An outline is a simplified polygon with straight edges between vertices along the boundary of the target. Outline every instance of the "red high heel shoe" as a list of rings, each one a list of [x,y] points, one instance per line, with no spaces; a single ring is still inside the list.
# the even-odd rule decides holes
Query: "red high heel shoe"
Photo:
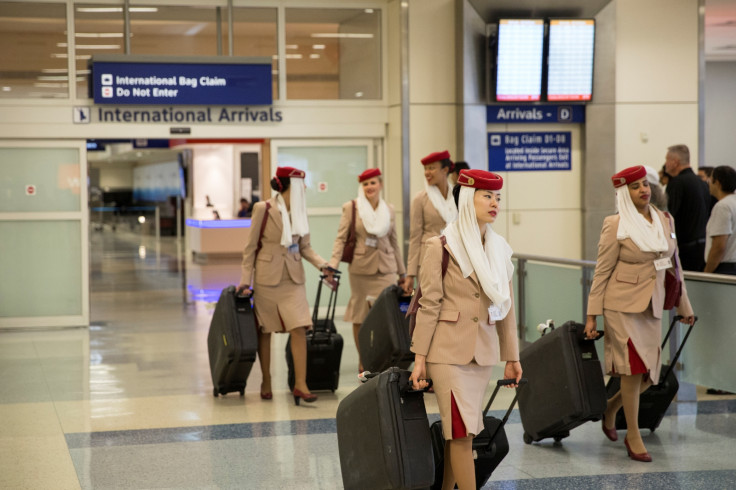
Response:
[[[625,437],[624,441],[629,457],[633,460],[643,462],[652,462],[652,459],[648,452],[640,453],[633,453],[631,449],[626,438]]]
[[[300,400],[304,400],[304,402],[309,403],[315,402],[318,398],[318,396],[310,393],[304,393],[297,389],[294,389],[292,395],[293,393],[295,405],[299,406]]]
[[[265,393],[261,392],[260,395],[261,399],[264,400],[272,400],[273,396],[272,392],[269,392]]]
[[[618,439],[617,432],[615,428],[615,427],[612,429],[608,429],[605,424],[605,414],[604,414],[601,421],[602,423],[602,430],[606,437],[611,441],[616,442]]]

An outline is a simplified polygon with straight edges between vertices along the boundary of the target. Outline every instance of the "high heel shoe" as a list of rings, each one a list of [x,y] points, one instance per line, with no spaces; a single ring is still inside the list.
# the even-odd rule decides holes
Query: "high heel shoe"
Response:
[[[612,429],[608,429],[605,424],[605,414],[604,414],[601,421],[602,425],[602,430],[606,437],[611,441],[616,442],[618,439],[617,432],[615,428],[615,427]]]
[[[624,441],[629,457],[633,460],[643,462],[652,462],[652,459],[648,452],[640,453],[636,453],[632,452],[628,443],[627,439],[625,437]]]
[[[295,405],[299,406],[300,400],[304,400],[304,402],[309,403],[315,402],[318,398],[318,396],[310,393],[304,393],[297,389],[294,389],[292,395],[293,393]]]
[[[261,399],[264,400],[272,400],[273,396],[272,392],[267,392],[265,393],[261,392],[260,395]]]

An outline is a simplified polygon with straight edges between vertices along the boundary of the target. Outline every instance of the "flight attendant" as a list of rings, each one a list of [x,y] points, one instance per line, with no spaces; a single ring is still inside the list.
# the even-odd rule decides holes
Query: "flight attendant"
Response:
[[[367,296],[377,297],[387,287],[398,281],[407,294],[411,291],[397,238],[394,209],[381,198],[381,191],[383,186],[380,168],[374,168],[365,170],[358,178],[359,185],[357,198],[345,203],[342,208],[342,215],[334,245],[330,262],[331,267],[338,268],[354,217],[354,225],[356,241],[353,259],[348,268],[351,291],[351,296],[345,314],[344,320],[353,324],[353,330],[356,347],[358,347],[358,335],[361,325],[369,311]],[[359,373],[364,370],[359,357]]]
[[[659,381],[661,362],[661,320],[665,295],[664,286],[666,270],[676,266],[682,278],[682,265],[675,261],[676,247],[674,220],[650,204],[651,192],[645,167],[635,166],[623,170],[612,177],[619,213],[605,218],[598,247],[598,257],[588,302],[585,331],[587,338],[596,338],[596,315],[604,316],[604,343],[605,363],[607,374],[621,377],[621,389],[608,402],[602,422],[602,429],[608,439],[616,441],[618,437],[615,427],[616,413],[623,407],[627,425],[627,433],[624,441],[629,457],[636,461],[649,462],[653,460],[644,446],[639,430],[638,419],[640,393]],[[694,315],[683,280],[678,314],[684,317],[684,322],[693,325]]]
[[[439,235],[446,226],[457,218],[457,207],[452,195],[452,186],[448,180],[448,175],[453,171],[454,165],[450,158],[449,152],[445,151],[432,153],[421,160],[424,167],[425,183],[424,181],[425,190],[419,192],[412,201],[410,209],[410,232],[408,256],[407,274],[410,278],[413,286],[414,280],[418,275],[423,247],[428,238]]]
[[[263,374],[261,389],[261,399],[272,400],[272,390],[270,368],[271,334],[285,332],[291,335],[291,350],[294,362],[295,382],[293,393],[295,403],[299,406],[299,401],[312,402],[317,401],[317,396],[311,393],[306,383],[306,331],[313,326],[305,289],[305,273],[302,263],[302,257],[322,271],[327,265],[326,261],[311,248],[305,196],[304,171],[289,167],[278,167],[270,186],[276,193],[269,201],[256,203],[253,208],[251,232],[248,237],[243,254],[242,269],[239,291],[252,287],[254,306],[258,327],[258,353]],[[332,275],[325,269],[324,274]]]
[[[522,373],[519,355],[512,285],[513,266],[511,260],[512,250],[505,240],[490,227],[497,217],[503,180],[496,174],[480,170],[462,170],[453,193],[460,216],[444,230],[445,246],[440,237],[432,237],[427,242],[420,272],[420,286],[423,294],[420,298],[411,350],[415,353],[415,366],[410,378],[416,390],[427,387],[426,377],[433,380],[446,443],[443,490],[451,490],[457,482],[459,490],[476,489],[472,440],[484,428],[482,412],[483,397],[491,376],[492,365],[505,360],[504,378],[520,381]],[[443,252],[449,254],[446,274],[442,275]]]

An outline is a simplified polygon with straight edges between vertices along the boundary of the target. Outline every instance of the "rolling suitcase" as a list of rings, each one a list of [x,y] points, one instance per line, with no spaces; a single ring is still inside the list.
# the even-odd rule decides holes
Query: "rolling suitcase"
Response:
[[[661,422],[669,406],[679,390],[679,383],[674,373],[674,369],[683,348],[693,328],[693,323],[688,329],[674,357],[669,365],[663,364],[661,368],[659,384],[651,386],[641,394],[639,407],[638,424],[640,428],[647,428],[653,433]],[[620,377],[611,377],[606,387],[609,399],[620,390]],[[617,413],[615,426],[617,430],[625,430],[627,426],[623,409]],[[663,350],[677,322],[684,317],[676,316],[672,322],[661,346]]]
[[[320,279],[312,317],[313,328],[306,333],[307,352],[307,366],[306,381],[310,391],[329,390],[333,392],[338,388],[341,357],[343,346],[343,337],[336,331],[334,320],[340,276],[339,271],[334,274],[334,282],[328,285],[330,289],[327,312],[325,319],[318,319],[318,310],[321,298],[322,285],[327,283],[324,274]],[[293,360],[289,338],[286,345],[285,352],[288,369],[288,382],[290,390],[294,390],[295,377]]]
[[[530,380],[526,388],[519,393],[519,409],[524,432],[524,442],[528,444],[552,437],[558,442],[569,435],[569,431],[585,422],[600,420],[607,405],[606,389],[602,370],[593,341],[584,338],[584,324],[568,321],[560,327],[554,328],[521,352],[520,359],[525,376]]]
[[[472,441],[472,447],[475,463],[476,487],[481,490],[495,469],[509,452],[509,444],[504,427],[517,401],[518,391],[509,407],[502,420],[487,414],[501,386],[512,384],[515,380],[499,380],[483,412],[484,428]],[[440,490],[442,486],[444,473],[444,453],[445,439],[442,432],[442,421],[435,421],[430,428],[432,441],[435,471],[435,476],[432,490]],[[527,382],[526,378],[520,379],[520,385]]]
[[[238,296],[235,286],[230,286],[222,290],[220,297],[216,305],[208,334],[208,348],[212,379],[214,387],[212,394],[216,397],[221,394],[237,391],[244,395],[247,378],[256,359],[258,344],[255,318],[250,296]]]
[[[338,405],[336,419],[339,452],[344,488],[350,490],[425,489],[432,484],[434,472],[430,433],[422,391],[413,391],[409,382],[410,372],[392,366],[387,370],[370,378],[343,399]]]
[[[411,338],[409,332],[409,319],[405,317],[412,296],[405,296],[401,288],[396,285],[391,285],[382,291],[371,308],[360,329],[358,339],[360,354],[364,369],[373,372],[381,372],[391,366],[396,366],[406,370],[413,361],[415,356],[410,350]]]

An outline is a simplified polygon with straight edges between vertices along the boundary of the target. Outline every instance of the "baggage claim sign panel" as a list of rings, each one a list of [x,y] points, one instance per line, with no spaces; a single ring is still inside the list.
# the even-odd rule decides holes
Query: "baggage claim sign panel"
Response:
[[[494,172],[509,171],[534,171],[571,170],[571,132],[506,132],[504,133],[488,133],[489,163],[489,170]]]
[[[281,112],[272,108],[272,68],[270,58],[255,58],[235,57],[215,62],[207,58],[185,57],[166,58],[138,56],[117,57],[113,56],[96,57],[91,62],[91,98],[101,106],[97,108],[97,122],[137,123],[144,122],[178,123],[187,122],[210,123],[279,122],[283,119]],[[102,107],[107,106],[134,105],[151,107],[142,108]],[[185,109],[175,107],[182,106],[200,106]],[[236,108],[212,106],[241,106]]]

